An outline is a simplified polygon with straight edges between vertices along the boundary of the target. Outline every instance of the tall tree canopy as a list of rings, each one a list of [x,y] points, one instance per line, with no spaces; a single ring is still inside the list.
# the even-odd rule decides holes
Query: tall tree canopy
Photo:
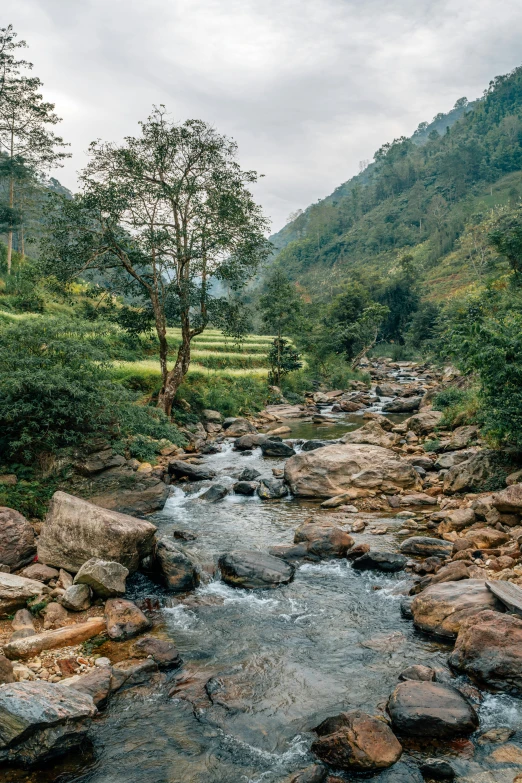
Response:
[[[211,323],[230,329],[242,321],[237,294],[267,255],[270,246],[265,236],[268,225],[247,187],[258,180],[255,172],[242,170],[236,159],[237,145],[203,121],[191,119],[179,125],[169,120],[164,107],[160,107],[142,124],[139,137],[127,137],[122,145],[94,142],[90,148],[90,161],[81,176],[81,193],[71,200],[59,197],[57,207],[50,215],[50,232],[45,251],[48,269],[63,279],[86,274],[88,270],[99,269],[107,275],[120,272],[120,282],[113,276],[114,284],[146,299],[152,308],[159,344],[162,384],[159,405],[170,414],[175,394],[189,368],[192,340]],[[173,369],[168,370],[167,310],[181,325],[181,340]]]

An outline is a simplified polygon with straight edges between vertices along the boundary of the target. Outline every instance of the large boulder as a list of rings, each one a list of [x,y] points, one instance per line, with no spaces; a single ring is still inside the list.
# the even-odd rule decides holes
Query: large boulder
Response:
[[[179,478],[187,478],[191,481],[197,481],[210,480],[215,477],[215,472],[203,466],[190,463],[184,460],[171,460],[168,464],[168,471],[169,475]]]
[[[292,581],[295,571],[294,567],[278,558],[256,550],[248,551],[234,551],[221,556],[218,561],[223,581],[235,587],[240,587],[253,590],[260,589],[274,588]]]
[[[416,414],[408,419],[404,423],[408,431],[412,431],[417,435],[425,435],[432,432],[442,417],[442,412],[429,409]]]
[[[494,688],[498,688],[522,695],[522,618],[490,610],[486,610],[465,621],[461,625],[454,650],[450,656],[449,662],[452,667]]]
[[[151,623],[141,610],[131,601],[124,599],[114,598],[107,601],[105,607],[105,617],[107,632],[111,639],[119,641],[125,640],[133,637],[143,632],[151,627]]]
[[[352,711],[327,719],[316,728],[319,737],[312,745],[312,751],[323,761],[336,768],[356,772],[369,772],[382,770],[392,766],[402,755],[402,747],[389,726],[383,721],[359,711]]]
[[[517,514],[522,513],[522,483],[517,483],[509,486],[505,489],[493,494],[491,500],[491,505],[501,513],[513,513]]]
[[[404,554],[426,557],[450,557],[453,551],[453,546],[452,542],[448,542],[440,539],[422,536],[413,536],[404,540],[400,546],[400,551]]]
[[[11,508],[0,506],[0,563],[9,567],[13,571],[18,569],[33,559],[36,552],[35,537],[34,529],[21,513]]]
[[[459,540],[459,544],[465,548],[480,549],[494,549],[504,545],[509,542],[511,537],[506,533],[497,530],[493,528],[486,527],[470,530]]]
[[[450,494],[467,491],[481,491],[486,482],[496,472],[498,467],[495,461],[495,457],[496,453],[491,451],[480,451],[475,453],[468,459],[450,468],[444,477],[443,490],[445,493]]]
[[[27,766],[46,761],[69,751],[82,743],[90,726],[91,720],[96,713],[96,708],[90,696],[60,684],[49,684],[43,681],[11,683],[0,688],[0,760]]]
[[[134,652],[141,656],[149,657],[153,659],[160,669],[168,670],[169,669],[179,668],[182,664],[182,660],[176,647],[172,642],[154,637],[145,637],[134,643]]]
[[[441,568],[434,575],[429,575],[420,580],[411,590],[410,594],[419,593],[431,585],[446,582],[453,582],[465,579],[469,579],[470,575],[467,567],[463,561],[456,560]]]
[[[0,572],[0,619],[4,619],[13,614],[19,609],[23,608],[28,600],[42,594],[48,594],[49,590],[42,582],[29,579],[9,573]]]
[[[264,457],[276,457],[287,458],[295,455],[295,450],[290,446],[281,441],[270,440],[266,440],[259,444]]]
[[[111,692],[111,682],[112,672],[110,666],[97,666],[85,674],[81,675],[76,675],[63,680],[61,684],[87,695],[91,697],[96,707],[100,708],[106,705],[107,699]]]
[[[449,442],[445,448],[449,451],[464,449],[476,442],[479,436],[479,430],[477,426],[471,425],[465,425],[456,428],[453,432]]]
[[[348,551],[354,544],[353,538],[347,533],[338,527],[330,525],[312,524],[308,523],[303,525],[295,531],[294,544],[305,543],[308,554],[315,556],[320,559],[337,558],[345,557]]]
[[[125,481],[132,475],[137,476],[140,472],[136,474],[126,472],[121,474],[116,488],[93,493],[88,500],[97,506],[134,517],[142,517],[163,509],[171,491],[169,486],[162,481],[148,477],[138,484],[138,488],[130,489],[125,486]],[[144,488],[139,488],[141,484],[145,484]]]
[[[150,522],[105,509],[63,492],[55,492],[38,542],[38,557],[41,562],[61,568],[73,573],[77,573],[85,562],[93,557],[118,562],[132,572],[137,570],[142,560],[151,553],[153,545],[156,527]]]
[[[125,582],[129,573],[128,569],[117,562],[109,561],[96,558],[92,558],[82,565],[74,579],[74,584],[78,585],[81,584],[89,586],[95,595],[103,598],[107,598],[124,595],[126,587]]]
[[[353,487],[384,491],[389,490],[394,491],[398,488],[421,489],[420,479],[413,466],[392,451],[381,447],[364,444],[345,444],[337,443],[311,452],[298,454],[287,461],[285,467],[285,479],[294,495],[306,497],[332,497],[338,495]]]
[[[387,708],[391,718],[393,729],[400,734],[432,738],[448,738],[470,734],[478,727],[478,717],[473,707],[460,692],[450,686],[438,683],[406,680],[396,687],[389,700]]]
[[[452,639],[456,638],[462,624],[466,620],[477,615],[485,609],[499,609],[500,605],[497,600],[487,588],[484,581],[476,579],[466,579],[462,581],[446,582],[429,586],[415,598],[411,604],[411,610],[416,627],[425,632]]]
[[[155,559],[159,572],[160,577],[162,581],[168,589],[174,592],[187,592],[196,588],[199,583],[199,576],[194,564],[188,555],[178,546],[172,541],[167,538],[163,538],[157,541],[155,552]]]
[[[227,437],[240,437],[249,434],[257,434],[256,428],[245,418],[236,418],[232,419],[225,419],[223,423],[223,428]]]
[[[398,443],[399,439],[398,435],[384,430],[377,421],[370,420],[360,428],[345,435],[340,439],[342,443],[369,444],[386,448],[390,448]]]
[[[234,445],[234,449],[240,451],[249,451],[259,446],[268,439],[268,435],[259,434],[255,434],[251,434],[243,435],[235,440]]]
[[[403,397],[397,398],[383,406],[383,411],[390,413],[409,413],[418,410],[423,398],[419,396],[415,396],[413,397]]]

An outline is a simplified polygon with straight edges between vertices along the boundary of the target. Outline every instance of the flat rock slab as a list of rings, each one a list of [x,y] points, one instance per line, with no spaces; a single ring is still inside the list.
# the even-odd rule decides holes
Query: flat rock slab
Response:
[[[96,711],[92,698],[88,695],[59,684],[49,684],[42,681],[9,684],[0,688],[0,760],[16,762],[27,766],[44,761],[66,752],[80,744],[84,738]]]
[[[38,557],[41,562],[76,573],[86,561],[94,557],[104,560],[115,561],[126,567],[131,573],[137,570],[141,560],[151,553],[156,529],[150,522],[105,509],[63,492],[56,492],[53,497],[42,530],[38,544]]]
[[[253,550],[249,551],[233,551],[218,558],[223,581],[228,584],[237,587],[254,590],[275,588],[281,585],[291,582],[294,576],[295,568],[281,559],[259,551]]]
[[[204,467],[205,466],[191,464],[183,460],[171,460],[168,464],[168,469],[169,475],[179,478],[185,477],[193,481],[210,480],[215,477],[215,472]]]
[[[439,636],[454,639],[457,635],[464,620],[477,614],[487,609],[498,609],[500,605],[495,597],[487,588],[484,581],[476,579],[466,579],[462,581],[440,583],[429,587],[415,597],[411,604],[411,610],[416,627],[423,631]]]
[[[522,588],[512,583],[504,581],[486,581],[486,586],[495,596],[509,611],[516,612],[517,614],[522,616]]]
[[[86,622],[67,626],[56,630],[38,634],[10,642],[4,646],[4,655],[12,660],[31,657],[42,651],[67,646],[75,645],[87,640],[105,631],[105,622],[103,618],[96,617]]]
[[[387,708],[391,718],[394,731],[409,736],[448,738],[470,734],[478,727],[478,717],[473,707],[460,692],[449,686],[438,683],[407,680],[396,687],[390,698]]]
[[[49,590],[43,583],[35,580],[29,579],[9,573],[0,572],[0,618],[4,619],[15,613],[19,609],[25,607],[27,600],[42,594],[48,594]]]
[[[413,536],[403,541],[400,547],[400,551],[405,554],[426,557],[451,557],[453,550],[453,543],[438,539],[425,536]]]
[[[489,610],[479,613],[462,623],[453,652],[448,659],[453,668],[495,688],[507,690],[522,696],[522,620],[517,617],[494,611]]]

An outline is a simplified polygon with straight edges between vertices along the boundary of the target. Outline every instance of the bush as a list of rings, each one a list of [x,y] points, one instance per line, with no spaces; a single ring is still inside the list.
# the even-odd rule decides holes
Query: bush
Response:
[[[199,412],[204,409],[210,409],[217,410],[225,416],[234,416],[251,414],[261,410],[266,403],[268,392],[266,379],[249,376],[240,376],[230,377],[218,375],[191,373],[184,381],[178,392],[178,398],[186,400],[190,404],[192,411]]]

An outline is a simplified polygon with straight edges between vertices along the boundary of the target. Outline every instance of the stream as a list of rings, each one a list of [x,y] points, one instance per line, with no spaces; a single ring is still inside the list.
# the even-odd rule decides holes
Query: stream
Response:
[[[160,633],[175,642],[184,660],[183,669],[170,675],[171,683],[131,689],[114,696],[106,712],[95,722],[92,733],[93,749],[83,757],[65,758],[48,769],[4,778],[29,783],[275,783],[314,761],[309,749],[315,735],[311,731],[321,720],[342,710],[359,708],[373,714],[382,711],[402,669],[416,663],[444,669],[450,647],[415,632],[412,622],[401,617],[399,601],[409,587],[405,573],[356,572],[345,559],[300,566],[292,583],[282,588],[254,593],[229,587],[210,573],[218,556],[232,549],[267,549],[273,545],[291,543],[294,530],[309,514],[322,514],[316,503],[287,499],[268,501],[231,494],[214,504],[198,497],[212,482],[176,486],[163,511],[153,519],[163,535],[183,530],[197,537],[183,544],[196,557],[208,578],[195,592],[184,599],[164,597]],[[479,710],[482,725],[473,740],[460,740],[431,750],[431,755],[450,758],[460,780],[476,783],[512,783],[515,774],[522,771],[522,703],[506,695],[485,694]],[[204,458],[204,463],[217,472],[215,483],[231,485],[242,468],[256,468],[265,478],[284,465],[284,460],[263,458],[259,448],[248,456],[232,450],[232,443],[225,441],[221,452]],[[298,420],[289,422],[293,439],[332,439],[363,423],[358,414],[336,414],[333,422],[318,425]],[[519,764],[505,763],[491,756],[496,747],[475,742],[482,731],[506,725],[519,730],[509,743],[519,753]],[[387,535],[355,534],[356,543],[369,542],[374,549],[391,549],[405,537],[400,519],[381,514],[359,514],[390,526]],[[130,586],[136,595],[159,591],[143,577],[135,577]],[[405,748],[405,758],[425,758],[429,749],[420,754],[414,745]],[[345,780],[361,779],[345,774]]]

